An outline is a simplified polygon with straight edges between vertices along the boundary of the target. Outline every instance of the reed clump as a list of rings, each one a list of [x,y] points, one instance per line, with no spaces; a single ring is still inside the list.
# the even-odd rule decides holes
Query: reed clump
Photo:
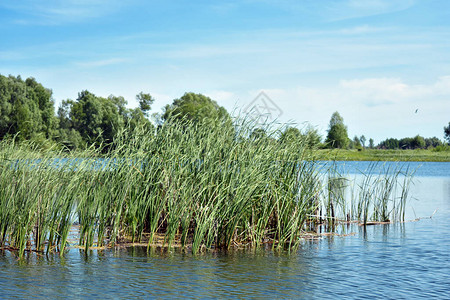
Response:
[[[415,171],[410,169],[407,163],[396,163],[372,162],[367,169],[359,171],[355,178],[350,178],[349,174],[341,174],[336,166],[335,162],[331,162],[326,169],[327,177],[323,180],[328,183],[324,187],[319,208],[320,213],[327,224],[332,225],[338,222],[349,222],[353,221],[358,222],[363,225],[378,223],[395,222],[400,222],[405,221],[405,216],[406,204],[409,197],[409,190],[410,186],[413,182],[413,178]]]
[[[348,211],[343,194],[335,191],[339,184],[337,180],[325,185],[313,153],[302,138],[291,144],[277,140],[280,130],[267,127],[263,135],[254,136],[255,124],[238,118],[234,124],[221,120],[205,123],[184,122],[168,120],[153,133],[139,128],[119,133],[114,142],[103,149],[94,148],[76,153],[54,149],[38,150],[31,144],[19,144],[3,141],[0,146],[0,248],[17,251],[20,257],[27,251],[65,251],[71,226],[75,223],[79,224],[78,245],[84,248],[110,246],[125,242],[144,243],[151,247],[156,241],[169,248],[178,245],[195,253],[204,248],[228,248],[237,245],[258,246],[269,243],[274,249],[297,247],[308,222],[318,222],[313,216],[320,210],[333,219]],[[390,186],[387,182],[385,190],[376,190],[374,194],[384,194],[383,198],[374,198],[366,188],[359,198],[382,203],[370,211],[374,216],[383,218],[391,212],[383,208],[383,201],[388,202]],[[363,202],[357,212],[351,211],[351,217],[368,218],[368,211]],[[400,215],[404,202],[394,206]],[[365,186],[371,186],[373,182],[368,180]],[[323,193],[327,186],[330,193]]]

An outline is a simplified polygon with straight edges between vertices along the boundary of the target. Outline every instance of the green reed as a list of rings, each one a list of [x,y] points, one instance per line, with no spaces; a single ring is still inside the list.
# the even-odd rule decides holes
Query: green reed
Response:
[[[238,244],[248,244],[257,245],[269,240],[278,246],[288,243],[294,245],[297,241],[308,213],[314,209],[313,196],[318,190],[314,172],[307,168],[313,162],[308,162],[309,154],[303,145],[282,146],[273,137],[277,132],[269,132],[268,136],[256,141],[248,138],[254,128],[245,124],[236,131],[234,127],[218,122],[202,126],[190,123],[181,124],[168,121],[153,136],[137,132],[131,139],[125,134],[116,140],[114,150],[106,155],[108,162],[103,171],[92,174],[86,180],[84,192],[79,197],[77,210],[81,229],[80,243],[90,248],[94,234],[107,238],[109,243],[115,243],[126,237],[133,241],[141,241],[144,234],[148,237],[148,245],[152,244],[155,234],[164,234],[164,244],[170,247],[177,239],[183,247],[190,246],[193,252],[197,252],[203,247],[228,247]]]
[[[344,221],[360,221],[364,226],[369,222],[382,222],[405,221],[405,215],[406,203],[408,199],[408,193],[414,173],[404,164],[399,163],[395,164],[387,164],[379,162],[374,162],[369,165],[368,169],[360,172],[360,178],[353,181],[349,180],[348,176],[337,172],[336,166],[332,165],[329,169],[327,179],[328,183],[322,196],[321,206],[322,216],[328,217],[328,224],[333,224],[337,220]]]
[[[67,201],[66,192],[67,183],[70,179],[67,172],[62,168],[55,167],[54,157],[61,156],[61,152],[53,150],[39,151],[31,144],[16,145],[12,142],[1,142],[0,148],[0,247],[6,247],[17,250],[20,257],[27,250],[43,251],[47,244],[47,250],[54,246],[53,241],[58,240],[57,244],[64,248],[66,242],[68,229],[72,223],[71,216],[71,202]]]
[[[330,221],[348,215],[366,220],[373,218],[392,219],[392,214],[403,215],[410,181],[403,181],[402,201],[396,201],[393,209],[390,203],[398,178],[391,178],[386,181],[378,181],[379,176],[366,176],[362,184],[358,204],[347,204],[343,190],[349,184],[334,174],[324,186],[313,152],[306,147],[307,142],[303,137],[292,143],[283,143],[277,140],[282,128],[266,127],[266,135],[255,138],[251,136],[257,126],[246,120],[237,119],[234,125],[220,119],[206,124],[166,121],[155,133],[138,128],[131,132],[127,130],[120,133],[106,151],[93,148],[74,153],[52,149],[44,151],[34,148],[32,144],[20,144],[3,141],[0,146],[0,247],[16,251],[21,258],[25,251],[64,251],[68,242],[68,234],[75,221],[79,226],[78,244],[86,250],[93,246],[111,246],[125,242],[147,243],[149,249],[162,238],[163,245],[169,248],[178,245],[196,253],[205,248],[225,248],[248,245],[256,247],[269,242],[275,249],[296,248],[313,214],[320,208]]]

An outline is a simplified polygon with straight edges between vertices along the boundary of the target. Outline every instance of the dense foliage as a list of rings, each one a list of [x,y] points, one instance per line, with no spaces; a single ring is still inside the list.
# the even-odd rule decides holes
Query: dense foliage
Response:
[[[424,138],[418,135],[412,138],[404,138],[400,139],[390,138],[385,140],[380,143],[378,147],[382,149],[423,149],[432,147],[433,148],[437,147],[442,145],[442,143],[437,137],[429,138]]]
[[[349,144],[349,140],[347,131],[347,127],[344,123],[342,116],[338,112],[334,112],[330,120],[328,132],[326,142],[331,148],[346,148]]]
[[[307,148],[311,149],[318,148],[321,142],[321,137],[317,130],[310,125],[309,125],[302,131],[295,127],[287,127],[281,134],[278,141],[282,144],[296,143],[298,144],[303,143]]]
[[[57,142],[70,149],[82,149],[89,145],[106,148],[111,144],[117,133],[123,130],[133,131],[138,127],[144,127],[150,134],[153,130],[153,126],[147,117],[152,104],[154,100],[150,94],[140,93],[137,97],[140,107],[133,109],[128,109],[126,100],[122,97],[117,97],[112,95],[107,98],[99,97],[88,91],[81,91],[75,101],[70,99],[62,101],[56,115],[51,90],[44,87],[33,78],[22,80],[20,76],[16,77],[12,76],[7,77],[0,75],[0,140],[11,136],[20,141],[31,140],[42,146]]]
[[[447,127],[446,125],[444,128],[444,137],[450,145],[450,121]]]
[[[133,109],[126,108],[127,101],[122,97],[110,96],[108,98],[98,97],[88,91],[82,91],[78,96],[77,101],[67,100],[63,101],[58,110],[59,128],[59,133],[58,140],[69,148],[81,148],[87,145],[105,146],[107,148],[113,141],[115,136],[124,129],[132,131],[139,126],[145,127],[149,133],[153,130],[153,126],[146,117],[152,101],[141,102],[141,99],[152,99],[149,94],[140,93],[137,97],[141,104],[139,108]]]
[[[192,93],[185,93],[181,98],[175,99],[171,105],[166,105],[164,110],[163,119],[166,120],[170,118],[174,118],[178,120],[190,121],[196,123],[209,119],[209,120],[222,119],[231,119],[226,109],[218,105],[217,102],[204,95]]]
[[[0,140],[7,136],[12,136],[17,135],[18,140],[35,139],[50,139],[55,137],[57,125],[57,122],[54,111],[54,103],[52,97],[52,91],[45,88],[33,78],[29,78],[24,81],[20,76],[16,77],[12,76],[6,77],[0,75]]]

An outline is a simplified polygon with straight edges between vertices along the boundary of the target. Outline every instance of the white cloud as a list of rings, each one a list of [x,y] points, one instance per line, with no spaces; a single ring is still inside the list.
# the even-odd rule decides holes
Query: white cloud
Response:
[[[419,134],[425,137],[437,136],[442,139],[442,127],[447,124],[450,111],[450,76],[443,76],[438,78],[433,82],[425,84],[411,84],[400,78],[366,78],[346,80],[342,80],[334,84],[311,87],[300,86],[283,89],[262,89],[283,111],[281,118],[284,123],[294,120],[300,125],[304,122],[308,122],[317,127],[324,137],[332,113],[337,111],[344,117],[344,121],[348,128],[350,137],[364,135],[368,138],[373,138],[377,143],[387,138],[393,137],[397,138],[410,137]],[[257,95],[256,89],[239,95],[241,99],[250,100]],[[245,106],[246,101],[240,101],[240,106]]]
[[[374,104],[387,102],[388,103],[392,103],[400,101],[424,99],[425,98],[429,101],[438,96],[450,96],[450,76],[442,76],[434,83],[426,85],[427,84],[407,84],[398,78],[373,78],[363,79],[341,80],[339,85],[343,92],[353,97],[357,97],[364,101],[369,101]]]
[[[395,78],[371,78],[367,79],[341,80],[339,85],[343,93],[353,98],[359,98],[367,103],[371,105],[377,105],[387,103],[392,103],[399,100],[399,98],[404,98],[409,91],[408,86],[399,79]]]
[[[232,91],[218,90],[214,90],[212,91],[206,92],[205,94],[212,99],[220,103],[222,103],[221,105],[226,102],[229,103],[236,102],[237,99],[235,93],[231,92]]]

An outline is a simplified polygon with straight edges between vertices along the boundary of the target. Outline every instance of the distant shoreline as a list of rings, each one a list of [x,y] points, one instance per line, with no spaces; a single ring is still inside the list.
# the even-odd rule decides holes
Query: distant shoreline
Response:
[[[333,160],[356,161],[412,161],[435,162],[450,162],[450,151],[436,151],[424,149],[406,150],[393,150],[371,149],[365,149],[361,151],[355,150],[333,149],[327,149],[323,150],[317,150],[315,153],[318,160]]]

